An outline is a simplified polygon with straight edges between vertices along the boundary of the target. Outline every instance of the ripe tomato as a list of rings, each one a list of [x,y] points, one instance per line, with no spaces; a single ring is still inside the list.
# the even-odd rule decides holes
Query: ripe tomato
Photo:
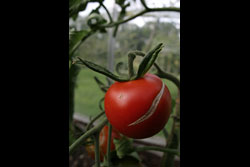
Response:
[[[143,77],[136,80],[125,82],[115,82],[108,90],[105,96],[104,104],[106,116],[113,127],[126,136],[137,139],[150,137],[154,135],[164,128],[165,125],[169,118],[171,111],[171,97],[170,93],[168,89],[158,76],[151,74],[147,73]]]
[[[100,154],[100,160],[103,161],[104,157],[105,156],[107,152],[108,138],[108,126],[104,126],[100,133],[99,138]],[[119,133],[116,129],[112,128],[111,139],[111,144],[110,148],[112,152],[113,151],[115,150],[115,146],[113,142],[114,138],[116,139],[120,139],[121,137]],[[95,146],[93,145],[89,145],[85,147],[87,151],[89,156],[91,156],[94,160],[95,158]]]

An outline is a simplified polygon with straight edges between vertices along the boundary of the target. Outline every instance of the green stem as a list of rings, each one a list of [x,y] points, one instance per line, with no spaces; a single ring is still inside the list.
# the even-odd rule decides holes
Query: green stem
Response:
[[[104,111],[102,112],[97,115],[90,121],[86,127],[86,131],[88,131],[94,122],[103,115],[106,113]]]
[[[86,139],[97,132],[98,131],[99,131],[106,125],[108,121],[106,117],[101,123],[89,130],[77,139],[69,148],[69,154],[72,154],[78,146],[82,144],[85,140]]]
[[[111,160],[110,156],[111,146],[112,132],[112,126],[109,122],[108,125],[108,137],[107,152],[107,163],[108,167],[112,166],[111,165]]]
[[[169,80],[173,82],[178,88],[180,91],[180,82],[178,78],[172,74],[164,72],[165,71],[161,70],[161,68],[155,63],[154,65],[157,69],[157,74],[155,74],[161,78],[164,78]]]
[[[116,71],[118,75],[123,76],[127,76],[127,74],[121,72],[120,69],[123,67],[121,66],[125,66],[125,63],[121,62],[120,62],[116,64],[115,71]]]
[[[110,22],[111,24],[113,21],[113,20],[108,10],[104,4],[103,3],[99,4],[103,7],[108,15]]]
[[[91,30],[81,39],[81,43],[80,41],[79,43],[72,51],[70,55],[69,56],[71,60],[75,52],[81,45],[86,39],[96,32],[96,31]]]
[[[126,12],[126,8],[130,5],[129,4],[128,2],[126,5],[120,7],[122,8],[120,14],[119,12],[118,20],[122,20],[125,16]],[[113,33],[113,37],[116,37],[119,26],[120,25],[116,25]]]
[[[140,0],[145,9],[149,9],[145,1],[144,0]]]
[[[95,80],[100,89],[104,92],[108,92],[107,91],[109,87],[107,86],[101,81],[96,77],[94,77]]]
[[[74,108],[74,92],[76,84],[76,80],[78,75],[80,71],[80,67],[79,67],[76,65],[72,64],[69,70],[69,121],[70,125],[72,121],[73,120]]]
[[[129,76],[130,80],[134,75],[134,72],[133,63],[136,56],[132,53],[129,53],[128,56],[128,68]]]
[[[107,24],[100,27],[104,28],[112,27],[114,26],[125,23],[131,20],[132,20],[137,17],[149,12],[152,12],[165,11],[180,12],[180,8],[177,8],[171,7],[169,8],[156,8],[146,9],[138,13],[133,16],[132,16],[127,19],[120,21],[114,22],[110,24]]]
[[[100,167],[100,152],[99,141],[99,137],[100,131],[97,131],[94,135],[95,150],[95,167]]]
[[[176,149],[165,148],[153,146],[145,146],[143,147],[136,147],[135,146],[134,151],[139,152],[148,150],[152,150],[157,151],[170,153],[179,155],[177,154],[179,154],[179,151]]]
[[[165,129],[167,128],[163,128],[162,132],[163,132],[165,139],[167,139],[169,135],[167,130]]]
[[[101,100],[100,98],[99,105],[99,109],[104,112],[105,112],[102,106],[102,102],[104,101],[104,96]]]
[[[174,115],[172,126],[170,133],[169,137],[168,135],[167,143],[165,147],[166,148],[176,148],[178,149],[179,142],[177,138],[177,134],[175,134],[179,132],[177,131],[176,130],[176,125],[178,121],[177,120],[175,117],[179,117],[180,113],[179,104],[177,101],[176,106],[176,108],[173,115]],[[174,155],[170,153],[165,153],[163,156],[161,163],[161,166],[164,167],[169,167],[173,166],[174,159]]]

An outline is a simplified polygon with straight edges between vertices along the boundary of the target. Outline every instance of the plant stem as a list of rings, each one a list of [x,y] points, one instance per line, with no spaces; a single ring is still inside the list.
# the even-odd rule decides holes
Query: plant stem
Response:
[[[104,111],[102,112],[97,115],[90,121],[86,127],[86,131],[88,131],[94,122],[103,115],[106,113]]]
[[[147,13],[147,10],[144,10],[131,17],[127,19],[120,21],[114,22],[110,24],[107,24],[100,27],[102,27],[107,28],[119,25],[120,24],[122,24],[134,19],[135,18],[144,14]]]
[[[110,14],[110,13],[106,7],[103,3],[99,4],[103,7],[108,15],[110,22],[111,24],[113,21],[113,20]]]
[[[140,0],[145,9],[149,9],[145,1],[144,0]]]
[[[98,131],[99,131],[106,125],[108,121],[106,117],[101,123],[91,129],[86,132],[75,141],[69,148],[69,154],[72,154],[75,149],[84,142],[85,138],[86,139]]]
[[[123,76],[127,76],[127,74],[120,72],[120,68],[123,66],[125,66],[125,63],[121,62],[120,62],[116,64],[115,71],[116,71],[118,75]]]
[[[100,151],[99,147],[100,149],[99,144],[99,138],[100,130],[96,132],[95,132],[94,136],[95,150],[95,167],[100,167]]]
[[[74,108],[74,92],[76,84],[76,80],[78,75],[80,71],[80,67],[79,67],[76,65],[72,64],[69,70],[69,121],[70,125],[72,121],[73,120]]]
[[[107,86],[95,76],[94,78],[97,84],[101,90],[105,93],[106,93],[109,87]]]
[[[167,73],[162,70],[161,69],[155,62],[154,65],[157,69],[157,71],[156,75],[160,77],[160,78],[164,78],[169,80],[173,82],[177,87],[180,91],[180,83],[179,79],[172,74],[168,73]]]
[[[107,24],[100,27],[106,28],[111,27],[121,24],[122,24],[134,19],[135,18],[149,12],[165,11],[167,11],[180,12],[180,9],[178,8],[171,7],[169,8],[156,8],[146,9],[138,13],[133,16],[132,16],[127,19],[120,21],[114,22],[110,24]]]
[[[153,146],[146,146],[142,147],[136,147],[134,148],[136,152],[146,151],[147,150],[151,150],[165,152],[169,153],[176,154],[178,155],[179,153],[180,152],[176,149],[165,148]]]
[[[134,72],[133,63],[136,56],[132,53],[129,53],[128,56],[128,68],[129,76],[130,80],[134,75]]]
[[[102,106],[102,102],[104,101],[104,96],[101,100],[100,98],[99,105],[99,109],[104,112],[105,112]]]
[[[163,132],[165,139],[167,139],[169,135],[167,130],[165,129],[167,128],[163,128],[162,132]]]
[[[108,137],[107,152],[107,163],[108,167],[112,166],[111,165],[111,161],[109,160],[111,160],[110,156],[111,146],[112,132],[112,126],[108,121]]]
[[[81,42],[74,48],[69,56],[69,57],[71,60],[75,52],[81,45],[86,39],[96,32],[97,31],[90,30],[81,40]]]
[[[170,149],[175,148],[173,149],[177,148],[178,149],[179,142],[177,136],[178,130],[176,130],[176,125],[178,121],[177,121],[176,117],[179,117],[180,115],[179,101],[177,99],[176,102],[176,108],[173,115],[174,115],[172,126],[170,133],[170,135],[168,137],[167,143],[165,147],[166,148],[172,148]],[[161,163],[161,166],[164,167],[172,167],[174,163],[173,164],[174,160],[174,155],[170,153],[165,153],[163,156]]]

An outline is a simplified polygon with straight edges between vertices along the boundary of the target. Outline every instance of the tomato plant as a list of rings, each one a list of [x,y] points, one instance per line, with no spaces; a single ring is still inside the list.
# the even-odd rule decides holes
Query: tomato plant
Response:
[[[106,126],[108,125],[104,126],[100,133],[99,138],[100,155],[100,160],[103,161],[104,159],[104,157],[107,153],[108,137],[108,126]],[[121,137],[121,136],[117,130],[113,128],[112,130],[111,137],[111,143],[110,150],[113,151],[115,150],[115,146],[113,142],[114,139],[120,139]],[[89,145],[88,144],[85,148],[88,153],[88,155],[94,159],[95,157],[95,148],[93,144]]]
[[[113,19],[107,7],[105,7],[104,0],[96,1],[92,0],[86,1],[78,1],[70,0],[69,7],[69,19],[76,20],[79,12],[84,10],[89,3],[98,3],[99,5],[91,11],[86,19],[88,28],[79,30],[75,25],[70,27],[69,36],[69,59],[70,63],[69,92],[69,126],[70,140],[69,153],[72,154],[84,141],[94,139],[94,144],[86,145],[86,149],[88,153],[95,161],[95,166],[100,167],[100,160],[105,162],[101,165],[108,166],[120,166],[120,160],[130,161],[125,157],[133,157],[131,153],[148,150],[164,151],[161,164],[164,166],[172,167],[175,155],[179,155],[179,138],[175,138],[179,133],[178,129],[179,117],[179,108],[175,107],[173,114],[173,119],[170,132],[165,136],[168,142],[164,148],[161,147],[147,146],[140,147],[132,145],[133,140],[127,138],[145,138],[150,137],[162,130],[170,117],[170,113],[175,103],[171,104],[171,98],[170,93],[166,85],[162,82],[160,78],[168,79],[172,82],[179,88],[180,82],[174,75],[164,72],[155,62],[156,58],[163,47],[162,43],[158,44],[155,48],[145,53],[138,51],[130,51],[128,55],[128,75],[119,75],[123,73],[113,73],[112,68],[107,69],[89,61],[76,57],[79,52],[81,44],[88,38],[94,34],[99,33],[106,33],[108,28],[115,28],[112,32],[114,39],[120,25],[146,13],[150,12],[163,11],[180,12],[180,8],[171,7],[155,8],[147,6],[147,2],[143,0],[140,1],[144,8],[142,11],[129,17],[126,16],[128,6],[130,6],[130,2],[123,0],[115,2],[121,9],[117,19]],[[81,136],[77,138],[74,137],[76,132],[73,119],[74,109],[74,93],[76,85],[76,80],[80,71],[79,64],[83,65],[96,72],[100,73],[110,79],[107,85],[97,82],[102,91],[106,92],[104,100],[104,105],[105,111],[95,116],[89,123]],[[137,72],[134,72],[133,66],[133,62],[136,56],[142,56],[143,58],[140,64]],[[105,113],[106,115],[100,123],[92,127],[93,123]],[[155,75],[147,73],[153,65],[156,67],[157,72]],[[118,163],[114,161],[114,157],[111,158],[111,150],[119,159]],[[101,7],[105,10],[107,17],[103,17],[104,15],[98,11]],[[111,85],[112,80],[117,81]],[[148,42],[150,46],[153,42]],[[124,166],[133,166],[130,164]],[[137,163],[135,166],[139,166]]]
[[[108,119],[112,126],[116,128],[119,132],[129,137],[134,138],[145,138],[150,137],[162,130],[169,118],[171,110],[171,98],[170,93],[166,85],[162,82],[160,78],[155,75],[147,73],[144,77],[134,80],[126,82],[115,82],[108,90],[105,96],[104,104],[105,108],[105,112]]]

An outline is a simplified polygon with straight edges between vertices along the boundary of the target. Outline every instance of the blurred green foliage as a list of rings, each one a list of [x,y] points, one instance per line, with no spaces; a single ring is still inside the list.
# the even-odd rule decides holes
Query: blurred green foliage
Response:
[[[132,50],[139,50],[145,52],[149,51],[152,47],[162,42],[165,46],[156,61],[164,71],[173,73],[179,76],[180,68],[180,46],[179,29],[177,29],[174,23],[164,22],[154,21],[156,22],[147,22],[143,27],[139,27],[134,24],[121,24],[116,37],[115,54],[115,64],[121,61],[127,63],[127,53]],[[92,61],[96,63],[105,67],[107,66],[108,33],[96,33],[87,39],[79,48],[77,55],[87,60]],[[74,25],[80,29],[86,29],[87,27],[85,18],[79,18],[77,23]],[[140,58],[137,60],[135,60],[135,64],[140,62]]]

